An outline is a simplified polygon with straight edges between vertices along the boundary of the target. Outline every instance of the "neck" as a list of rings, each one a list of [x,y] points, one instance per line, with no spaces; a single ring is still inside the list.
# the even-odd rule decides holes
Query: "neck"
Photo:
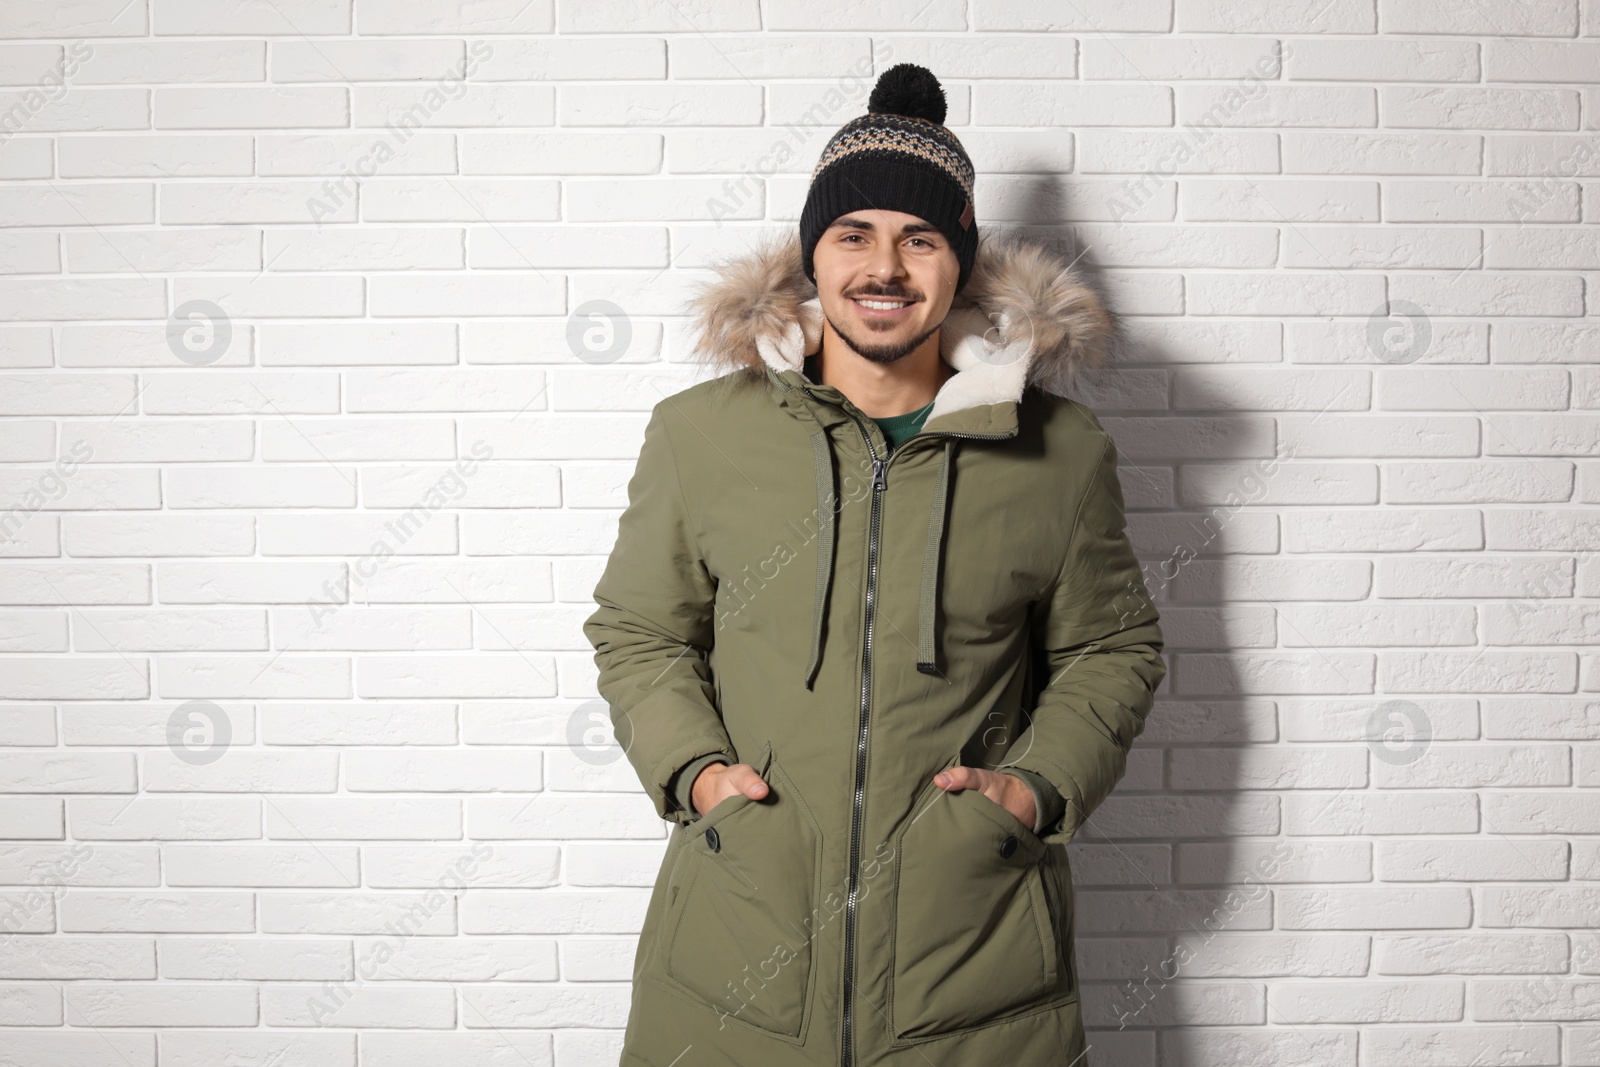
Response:
[[[822,346],[817,354],[819,382],[836,388],[869,418],[886,418],[918,410],[933,401],[942,385],[957,372],[940,356],[938,331],[912,352],[889,364],[878,363],[860,356],[830,328],[824,326]]]

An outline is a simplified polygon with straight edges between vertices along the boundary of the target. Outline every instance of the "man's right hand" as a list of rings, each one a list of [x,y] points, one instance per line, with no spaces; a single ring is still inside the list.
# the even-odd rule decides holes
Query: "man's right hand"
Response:
[[[731,765],[719,762],[714,762],[707,765],[700,771],[691,787],[691,796],[696,813],[702,815],[707,814],[721,801],[732,796],[743,794],[758,801],[767,795],[770,788],[750,764],[742,763]]]

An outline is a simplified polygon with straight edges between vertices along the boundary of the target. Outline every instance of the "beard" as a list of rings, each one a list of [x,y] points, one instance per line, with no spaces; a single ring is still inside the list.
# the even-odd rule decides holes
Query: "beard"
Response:
[[[939,329],[941,324],[935,324],[923,333],[903,341],[887,342],[873,342],[870,333],[863,337],[853,335],[824,313],[824,317],[833,330],[855,353],[872,362],[884,365],[891,364],[912,353]]]

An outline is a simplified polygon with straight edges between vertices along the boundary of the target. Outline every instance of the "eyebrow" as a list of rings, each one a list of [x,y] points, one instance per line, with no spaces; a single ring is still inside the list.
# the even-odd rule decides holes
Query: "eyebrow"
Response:
[[[876,226],[868,220],[848,217],[844,217],[835,221],[832,226],[871,232],[876,232]],[[937,227],[929,223],[920,220],[915,222],[908,223],[901,227],[900,232],[901,236],[919,233],[929,233],[936,234],[940,233]]]

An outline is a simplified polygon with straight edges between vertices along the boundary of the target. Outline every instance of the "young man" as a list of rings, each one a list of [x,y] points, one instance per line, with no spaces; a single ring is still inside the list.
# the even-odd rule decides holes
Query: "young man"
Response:
[[[622,1067],[904,1067],[1085,1065],[1071,888],[1065,845],[1118,781],[1165,672],[1158,618],[1126,536],[1114,445],[1089,409],[1063,395],[1076,369],[1099,362],[1116,328],[1110,313],[1058,255],[1020,239],[978,241],[972,210],[972,163],[944,122],[943,93],[929,71],[903,63],[882,75],[864,116],[846,124],[823,149],[795,240],[735,260],[695,302],[702,359],[729,372],[654,405],[614,549],[594,594],[598,608],[585,624],[619,740],[660,816],[674,823],[639,943]]]

